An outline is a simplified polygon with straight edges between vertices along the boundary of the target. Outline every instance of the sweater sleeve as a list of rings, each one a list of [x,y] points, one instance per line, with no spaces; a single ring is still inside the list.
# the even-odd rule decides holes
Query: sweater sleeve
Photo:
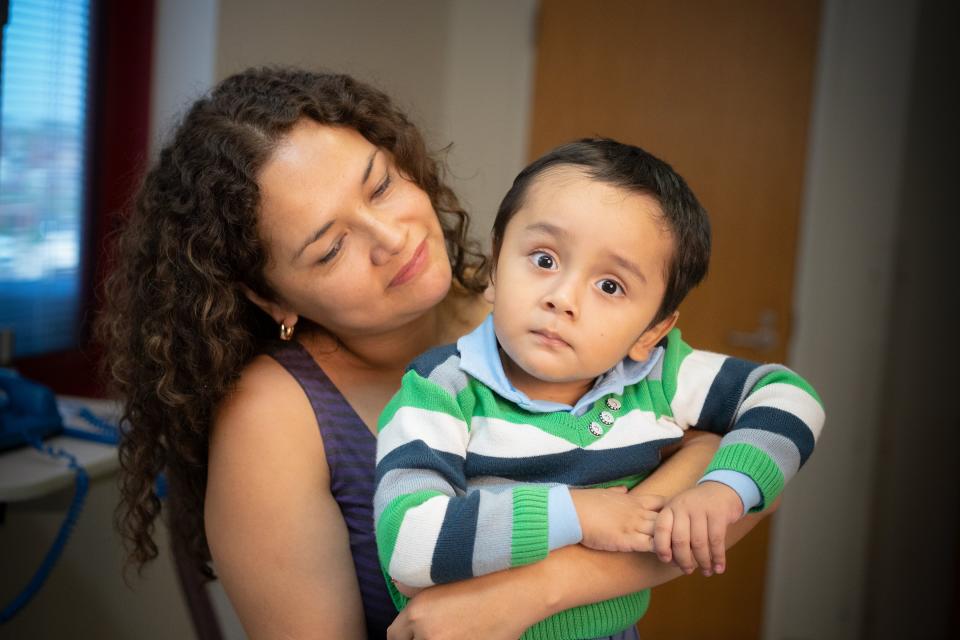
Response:
[[[761,494],[761,503],[751,511],[759,511],[772,502],[811,455],[825,420],[825,414],[819,395],[803,378],[784,366],[776,364],[760,364],[719,354],[692,349],[682,341],[679,330],[670,333],[663,366],[663,389],[678,426],[708,430],[723,436],[719,449],[706,471],[729,470],[744,474],[755,482]]]
[[[469,419],[448,379],[437,381],[412,369],[405,374],[401,388],[380,416],[377,452],[377,485],[374,501],[375,528],[381,565],[386,574],[407,586],[422,587],[458,580],[540,560],[552,549],[579,542],[580,529],[568,490],[561,485],[537,484],[515,484],[496,489],[468,489],[464,470],[469,436]]]

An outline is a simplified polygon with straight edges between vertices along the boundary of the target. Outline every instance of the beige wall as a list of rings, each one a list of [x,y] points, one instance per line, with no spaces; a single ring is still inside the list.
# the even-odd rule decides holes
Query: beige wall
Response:
[[[476,220],[473,236],[486,241],[497,204],[525,162],[528,105],[532,82],[534,0],[475,2],[467,0],[415,0],[407,2],[360,0],[349,2],[290,0],[269,3],[247,0],[220,0],[215,69],[217,80],[252,65],[288,64],[350,73],[387,91],[422,128],[432,149],[438,150],[453,143],[448,159],[452,185]]]

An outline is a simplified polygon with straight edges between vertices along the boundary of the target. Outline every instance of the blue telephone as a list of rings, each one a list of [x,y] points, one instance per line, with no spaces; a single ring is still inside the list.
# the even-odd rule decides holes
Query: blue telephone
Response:
[[[57,406],[55,395],[49,388],[21,377],[14,371],[7,369],[0,369],[0,451],[22,446],[55,435],[63,430],[63,422]]]

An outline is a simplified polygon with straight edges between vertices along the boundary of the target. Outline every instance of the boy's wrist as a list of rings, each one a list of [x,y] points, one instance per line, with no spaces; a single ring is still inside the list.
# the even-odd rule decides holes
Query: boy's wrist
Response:
[[[708,482],[721,484],[731,489],[739,498],[743,515],[763,503],[762,495],[756,483],[750,476],[737,471],[726,469],[717,469],[706,474],[698,481],[698,485]]]

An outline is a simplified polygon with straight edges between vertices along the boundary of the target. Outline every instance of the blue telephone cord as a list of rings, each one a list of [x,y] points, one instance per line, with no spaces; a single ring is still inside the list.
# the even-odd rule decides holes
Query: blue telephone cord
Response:
[[[70,534],[78,519],[88,490],[89,480],[86,472],[73,455],[61,448],[47,445],[38,438],[24,434],[26,441],[35,448],[53,457],[67,460],[69,466],[75,473],[75,490],[73,499],[66,516],[53,543],[49,549],[40,566],[24,589],[0,613],[0,624],[7,622],[30,601],[44,583],[63,550]]]

